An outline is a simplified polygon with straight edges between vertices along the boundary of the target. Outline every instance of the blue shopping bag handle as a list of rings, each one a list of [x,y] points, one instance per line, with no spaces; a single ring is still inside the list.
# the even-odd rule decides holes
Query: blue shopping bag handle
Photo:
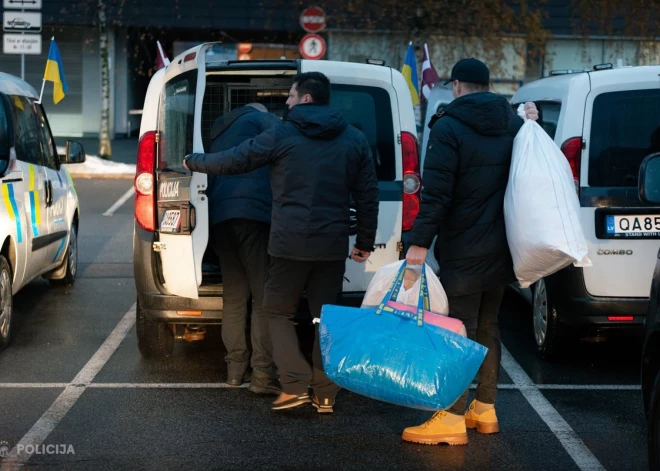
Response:
[[[430,310],[430,302],[428,290],[428,285],[426,275],[426,267],[423,263],[421,272],[420,289],[417,307],[417,326],[423,326],[423,316],[424,310]],[[384,297],[375,313],[380,315],[387,303],[391,300],[395,301],[403,284],[406,262],[404,262],[397,275],[393,280],[391,284],[388,292]]]

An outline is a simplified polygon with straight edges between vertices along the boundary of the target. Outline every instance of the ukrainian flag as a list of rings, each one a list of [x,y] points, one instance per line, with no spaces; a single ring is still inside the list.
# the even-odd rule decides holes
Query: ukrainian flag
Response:
[[[413,106],[418,105],[420,101],[419,94],[419,86],[416,61],[414,50],[412,43],[410,41],[404,63],[402,70],[402,73],[408,84],[410,90]]]
[[[58,46],[53,38],[51,41],[44,77],[44,79],[53,82],[54,88],[53,100],[55,104],[59,103],[65,96],[65,94],[68,90],[64,74],[63,65]]]

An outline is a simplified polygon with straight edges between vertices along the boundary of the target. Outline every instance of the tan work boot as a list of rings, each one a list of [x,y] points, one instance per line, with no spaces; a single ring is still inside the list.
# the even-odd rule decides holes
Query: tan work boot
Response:
[[[467,428],[476,428],[479,433],[486,434],[493,434],[499,432],[499,425],[494,406],[495,405],[485,404],[474,399],[465,415],[465,423]]]
[[[451,445],[464,445],[468,443],[465,420],[464,416],[449,413],[445,411],[438,411],[426,422],[419,426],[406,428],[402,435],[403,440],[416,443],[434,445],[444,443]]]

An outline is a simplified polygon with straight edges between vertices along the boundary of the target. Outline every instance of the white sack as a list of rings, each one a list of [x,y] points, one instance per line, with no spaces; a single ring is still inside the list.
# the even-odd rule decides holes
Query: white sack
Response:
[[[401,267],[405,263],[405,259],[384,266],[377,271],[367,289],[362,305],[362,307],[371,307],[379,305],[389,290]],[[434,313],[447,316],[449,313],[449,309],[447,296],[439,280],[427,263],[426,265],[426,276],[428,288],[430,304],[430,311]],[[405,290],[405,282],[397,297],[396,301],[407,305],[417,307],[421,283],[421,276],[409,289]]]
[[[514,140],[511,168],[504,203],[504,211],[508,243],[513,259],[515,275],[524,289],[542,278],[552,274],[572,264],[583,267],[590,266],[587,243],[579,220],[580,206],[570,165],[561,150],[540,126],[534,120],[526,120]],[[524,105],[520,104],[518,114],[525,119]]]

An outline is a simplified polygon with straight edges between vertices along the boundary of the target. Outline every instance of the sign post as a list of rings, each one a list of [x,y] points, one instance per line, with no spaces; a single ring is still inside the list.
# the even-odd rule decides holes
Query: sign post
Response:
[[[37,55],[41,54],[42,42],[41,34],[42,24],[42,17],[41,12],[25,12],[25,10],[41,10],[42,6],[42,0],[3,0],[3,6],[5,10],[3,17],[3,54],[21,54],[21,79],[25,81],[25,54],[33,54]],[[8,10],[21,10],[19,11],[6,11]]]

